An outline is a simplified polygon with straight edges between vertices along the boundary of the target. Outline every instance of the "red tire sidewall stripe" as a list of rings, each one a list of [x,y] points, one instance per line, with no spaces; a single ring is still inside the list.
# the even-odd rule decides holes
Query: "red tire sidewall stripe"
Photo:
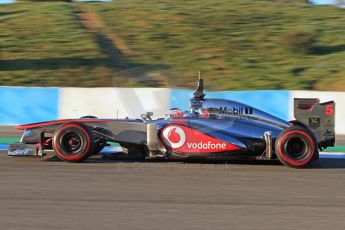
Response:
[[[315,147],[313,139],[307,132],[300,130],[291,130],[283,135],[283,136],[280,141],[279,139],[278,146],[278,153],[282,160],[293,166],[298,167],[308,163],[314,158],[315,152]],[[282,145],[288,137],[288,136],[292,134],[296,134],[296,133],[304,136],[305,137],[306,137],[310,144],[311,150],[311,154],[306,160],[299,162],[293,160],[284,154],[282,150]]]
[[[59,156],[65,160],[79,160],[85,156],[89,151],[90,145],[90,137],[88,133],[84,128],[79,125],[75,124],[69,124],[64,126],[60,129],[56,135],[60,134],[63,131],[68,128],[69,128],[73,127],[78,129],[85,134],[87,141],[87,145],[84,151],[80,153],[73,155],[67,156],[62,153],[59,149],[58,146],[57,141],[54,142],[54,146],[53,146],[55,151]]]

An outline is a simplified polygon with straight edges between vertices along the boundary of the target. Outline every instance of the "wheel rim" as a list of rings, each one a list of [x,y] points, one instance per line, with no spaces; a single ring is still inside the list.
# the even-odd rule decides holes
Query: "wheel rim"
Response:
[[[78,133],[74,132],[67,132],[61,137],[60,141],[61,140],[60,144],[66,154],[70,155],[74,155],[79,153],[82,149],[84,142],[82,137]]]
[[[307,156],[309,150],[307,141],[302,137],[300,136],[293,136],[287,139],[284,147],[286,150],[286,154],[293,159],[299,160],[302,159]]]

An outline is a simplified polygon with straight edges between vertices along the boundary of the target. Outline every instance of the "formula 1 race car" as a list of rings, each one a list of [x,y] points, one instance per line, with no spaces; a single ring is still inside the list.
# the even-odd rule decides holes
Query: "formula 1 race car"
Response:
[[[165,118],[152,119],[152,113],[143,114],[141,119],[100,119],[88,116],[78,119],[68,119],[22,125],[17,126],[17,129],[24,130],[20,143],[10,144],[9,149],[9,156],[24,155],[43,156],[46,150],[53,150],[61,160],[69,162],[82,162],[90,156],[99,153],[108,142],[117,142],[122,148],[124,153],[130,157],[142,159],[163,158],[170,159],[193,158],[215,158],[219,159],[240,158],[253,158],[259,160],[278,160],[285,165],[298,168],[307,166],[319,158],[319,151],[335,144],[335,103],[331,101],[320,104],[319,99],[294,99],[294,115],[296,120],[286,121],[248,105],[230,100],[216,99],[206,99],[203,90],[203,80],[199,79],[198,86],[190,103],[190,111],[184,112],[174,108]]]

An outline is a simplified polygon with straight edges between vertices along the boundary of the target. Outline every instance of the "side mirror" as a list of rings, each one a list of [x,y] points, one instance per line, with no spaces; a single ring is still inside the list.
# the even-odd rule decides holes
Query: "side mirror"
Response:
[[[147,120],[152,120],[153,112],[148,112],[145,114],[141,114],[141,118],[146,121]]]
[[[153,112],[148,112],[147,111],[146,116],[148,120],[152,120]]]

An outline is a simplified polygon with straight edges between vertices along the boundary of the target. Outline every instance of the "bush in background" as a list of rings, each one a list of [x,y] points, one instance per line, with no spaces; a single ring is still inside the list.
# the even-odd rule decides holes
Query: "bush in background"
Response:
[[[283,43],[286,49],[292,52],[304,54],[307,54],[312,52],[315,44],[316,42],[316,33],[312,31],[296,31],[294,32],[290,32],[284,35],[283,39]]]

